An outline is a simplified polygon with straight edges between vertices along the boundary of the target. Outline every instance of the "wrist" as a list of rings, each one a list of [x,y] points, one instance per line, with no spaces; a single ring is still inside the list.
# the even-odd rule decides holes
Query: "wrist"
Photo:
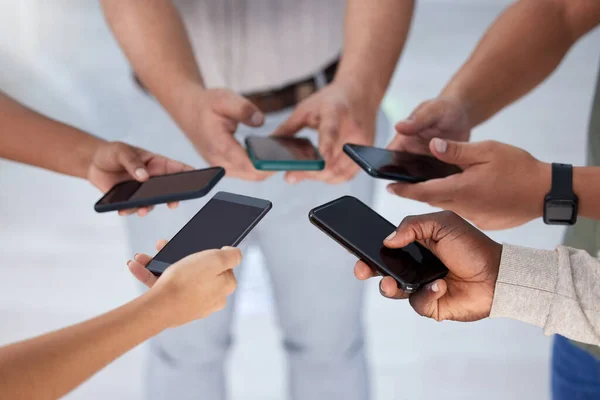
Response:
[[[141,296],[142,303],[144,308],[151,311],[156,324],[156,329],[160,332],[166,329],[176,326],[176,316],[174,312],[177,308],[173,306],[174,301],[174,297],[167,288],[162,285],[156,285]]]
[[[196,116],[201,109],[201,105],[202,97],[206,89],[202,83],[200,82],[188,80],[174,87],[171,91],[168,99],[161,103],[174,120],[185,133],[190,116]]]
[[[74,153],[72,158],[77,164],[74,175],[84,179],[88,179],[89,172],[96,154],[100,148],[109,142],[91,135],[86,134],[87,139],[76,145],[74,149]]]
[[[537,162],[533,176],[532,182],[527,186],[530,190],[527,199],[525,199],[524,204],[530,205],[529,210],[532,219],[538,218],[544,216],[544,203],[546,195],[550,192],[551,188],[552,174],[552,164],[536,160]]]
[[[369,82],[366,79],[360,79],[356,76],[351,74],[341,74],[337,73],[332,83],[332,84],[341,87],[344,92],[349,96],[352,104],[359,104],[362,109],[375,113],[376,113],[380,106],[384,95],[385,95],[386,87],[370,82],[367,84],[359,84],[359,82]]]

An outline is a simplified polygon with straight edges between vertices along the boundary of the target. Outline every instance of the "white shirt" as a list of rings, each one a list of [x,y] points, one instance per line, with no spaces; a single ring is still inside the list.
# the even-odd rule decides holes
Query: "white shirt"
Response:
[[[342,46],[345,0],[174,0],[184,20],[206,85],[210,87],[227,87],[244,94],[278,88],[314,75],[340,56]]]

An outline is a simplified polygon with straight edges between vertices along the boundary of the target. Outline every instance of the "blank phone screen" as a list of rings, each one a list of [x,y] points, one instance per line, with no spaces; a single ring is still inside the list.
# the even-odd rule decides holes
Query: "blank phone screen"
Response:
[[[382,245],[384,239],[397,228],[392,224],[360,201],[352,197],[343,197],[337,201],[314,211],[314,218],[327,227],[327,229],[342,240],[350,250],[357,251],[360,258],[371,261],[385,273],[405,283],[419,285],[432,279],[447,271],[446,267],[433,254],[418,243],[412,243],[402,249],[390,249]]]
[[[191,254],[210,249],[219,249],[224,246],[236,246],[248,231],[265,212],[265,207],[259,207],[213,198],[183,227],[153,259],[152,272],[161,272],[170,265]]]
[[[303,161],[322,160],[312,143],[307,138],[279,137],[249,137],[248,144],[256,157],[261,160],[274,161]]]
[[[147,181],[142,183],[134,181],[125,182],[109,192],[102,200],[100,204],[106,204],[146,199],[167,195],[181,193],[197,192],[204,188],[220,173],[220,169],[216,168],[209,168],[200,170],[159,176],[152,177]]]
[[[382,174],[403,177],[411,177],[418,181],[424,181],[432,179],[443,178],[462,171],[456,166],[442,162],[430,156],[421,155],[405,152],[394,151],[372,147],[354,145],[350,145],[354,152],[369,165],[375,170]]]

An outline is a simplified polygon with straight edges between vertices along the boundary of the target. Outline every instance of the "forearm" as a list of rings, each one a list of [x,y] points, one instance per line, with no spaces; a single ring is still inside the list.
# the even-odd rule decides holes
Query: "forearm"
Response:
[[[73,127],[45,117],[19,104],[0,91],[0,125],[2,129],[0,136],[0,157],[32,165],[68,175],[85,178],[94,153],[103,142],[102,140],[79,130]]]
[[[117,0],[101,0],[105,16],[116,38],[137,74],[146,87],[176,120],[181,99],[180,92],[190,85],[204,86],[200,71],[194,56],[192,48],[183,22],[178,11],[170,0],[131,0],[127,1]]]
[[[559,64],[567,52],[576,41],[600,22],[600,2],[593,0],[522,0],[507,9],[496,21],[484,36],[469,59],[443,90],[442,95],[458,98],[465,106],[472,126],[476,126],[492,116],[503,108],[529,92],[549,76]]]
[[[600,301],[600,260],[594,258],[584,251],[559,246],[556,252],[531,249],[508,245],[504,245],[498,278],[496,285],[490,317],[505,317],[518,320],[544,328],[546,335],[560,334],[571,339],[591,344],[600,345],[600,312],[598,308]]]
[[[13,399],[56,399],[66,394],[118,357],[147,339],[159,333],[167,327],[167,317],[157,298],[148,293],[117,309],[94,319],[38,337],[0,348],[0,398]]]
[[[399,57],[408,35],[414,7],[414,0],[378,0],[374,1],[356,0],[347,0],[343,54],[335,80],[349,85],[359,91],[376,107],[379,105],[386,91],[396,66]]]
[[[573,167],[573,191],[578,197],[579,202],[578,207],[578,216],[584,217],[600,221],[600,208],[598,200],[600,197],[600,167]],[[531,184],[528,187],[530,191],[528,195],[529,202],[521,205],[530,209],[532,219],[542,217],[544,209],[544,197],[551,191],[552,181],[552,168],[550,163],[544,163],[540,162],[540,166],[535,175],[530,177]]]
[[[573,191],[579,197],[578,215],[591,219],[598,220],[600,221],[600,167],[575,167],[573,170]]]

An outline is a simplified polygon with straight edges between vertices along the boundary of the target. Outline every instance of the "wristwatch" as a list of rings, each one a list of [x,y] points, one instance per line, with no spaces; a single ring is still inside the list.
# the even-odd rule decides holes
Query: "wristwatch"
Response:
[[[543,218],[545,224],[552,225],[573,225],[577,222],[578,202],[578,198],[573,191],[573,172],[572,165],[566,164],[552,163],[552,184],[550,192],[545,196],[544,203],[544,211]]]

